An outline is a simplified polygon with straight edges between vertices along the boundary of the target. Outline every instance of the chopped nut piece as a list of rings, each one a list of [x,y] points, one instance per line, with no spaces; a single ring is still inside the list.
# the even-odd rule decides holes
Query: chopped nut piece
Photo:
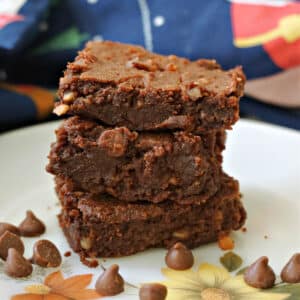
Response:
[[[200,82],[198,83],[204,84],[208,84],[209,83],[208,79],[204,78],[200,78],[198,81]]]
[[[190,100],[194,100],[192,101],[199,99],[201,96],[201,90],[200,92],[199,88],[195,87],[187,91],[188,96],[192,99]]]
[[[169,60],[174,61],[178,59],[175,55],[169,55],[168,58]]]
[[[133,63],[138,61],[138,57],[134,57],[134,58],[126,62],[126,64],[125,64],[127,68],[131,68],[134,67]]]
[[[83,249],[88,250],[92,247],[91,239],[89,237],[85,237],[81,239],[80,244]]]
[[[107,151],[108,155],[112,157],[119,157],[123,156],[126,152],[127,147],[128,145],[128,141],[133,141],[137,138],[138,134],[136,132],[132,132],[125,127],[119,127],[121,128],[116,128],[108,130],[102,132],[97,142],[99,146],[103,149]]]
[[[62,104],[58,105],[58,106],[54,108],[53,113],[54,113],[59,116],[60,116],[68,112],[69,108],[69,105],[63,104]]]
[[[181,239],[188,239],[190,235],[189,232],[185,229],[180,229],[182,230],[178,230],[174,232],[173,233],[173,237]]]
[[[169,179],[169,183],[173,185],[175,185],[179,182],[178,181],[176,177],[172,177]]]
[[[70,91],[66,91],[63,96],[63,101],[67,102],[67,103],[71,102],[75,99],[75,95],[74,92]]]
[[[138,100],[137,103],[137,108],[142,108],[144,106],[144,102],[140,100]]]
[[[168,65],[167,63],[166,69],[169,71],[176,71],[177,70],[177,66],[175,64],[171,63],[169,63]]]
[[[214,214],[214,219],[217,223],[218,220],[219,222],[223,221],[224,217],[222,211],[216,211],[215,216]]]
[[[152,72],[158,70],[159,68],[158,64],[152,61],[154,60],[151,59],[149,59],[145,61],[132,61],[132,65],[133,67],[138,69],[143,70],[150,72]]]

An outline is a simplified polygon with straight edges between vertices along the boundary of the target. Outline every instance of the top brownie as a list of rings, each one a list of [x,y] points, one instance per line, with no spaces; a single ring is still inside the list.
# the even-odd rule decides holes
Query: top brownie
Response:
[[[68,64],[67,69],[61,79],[58,93],[60,100],[56,105],[54,112],[59,115],[66,114],[74,114],[98,120],[105,124],[113,126],[125,126],[130,129],[139,131],[148,130],[177,129],[198,132],[214,129],[229,129],[237,120],[239,116],[239,99],[242,95],[245,81],[245,77],[240,66],[225,72],[214,60],[202,60],[192,61],[172,55],[166,56],[158,55],[147,51],[142,47],[107,41],[88,42],[84,50],[79,53],[74,62]]]

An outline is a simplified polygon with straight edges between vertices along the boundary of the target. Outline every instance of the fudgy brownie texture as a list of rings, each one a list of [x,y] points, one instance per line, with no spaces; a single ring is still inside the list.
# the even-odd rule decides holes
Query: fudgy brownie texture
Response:
[[[157,204],[146,202],[125,203],[107,196],[96,197],[86,193],[74,190],[74,186],[61,178],[56,178],[56,189],[63,208],[59,216],[59,221],[71,247],[82,255],[92,257],[108,257],[129,255],[153,247],[171,247],[175,242],[182,241],[187,246],[192,248],[208,242],[216,241],[220,235],[227,234],[232,230],[237,230],[243,225],[246,217],[245,211],[240,200],[238,182],[225,175],[223,175],[221,189],[208,202],[198,205],[180,205],[171,201],[167,201]]]
[[[172,55],[168,56],[158,55],[147,51],[141,47],[106,41],[95,41],[87,43],[84,50],[79,53],[74,62],[68,64],[64,77],[60,79],[59,94],[60,102],[57,103],[54,112],[60,115],[67,113],[99,120],[105,124],[113,126],[124,126],[132,130],[143,131],[147,130],[180,129],[198,132],[205,130],[230,128],[239,118],[239,99],[243,93],[245,77],[240,66],[224,72],[214,60],[202,60],[192,61]]]
[[[93,121],[86,120],[76,116],[67,119],[56,132],[57,140],[52,146],[49,156],[49,163],[46,169],[52,174],[65,177],[73,181],[74,186],[78,189],[97,194],[106,193],[111,195],[119,200],[128,201],[146,200],[156,203],[166,200],[187,204],[192,203],[196,204],[204,201],[216,193],[220,183],[221,163],[221,152],[224,148],[225,136],[224,131],[207,133],[200,136],[185,132],[143,133],[134,132],[125,127],[105,127]]]

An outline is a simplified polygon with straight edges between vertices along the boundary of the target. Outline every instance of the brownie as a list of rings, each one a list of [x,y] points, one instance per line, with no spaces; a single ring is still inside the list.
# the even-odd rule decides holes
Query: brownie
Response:
[[[225,72],[214,60],[201,59],[196,61],[192,61],[172,55],[164,56],[148,52],[142,47],[107,41],[88,42],[84,50],[79,53],[74,62],[68,64],[67,69],[60,81],[59,90],[59,96],[60,100],[53,111],[59,115],[67,113],[99,120],[109,126],[124,126],[131,130],[144,131],[154,130],[177,129],[199,132],[215,129],[229,129],[239,118],[239,100],[243,93],[245,77],[240,66]]]
[[[153,247],[170,247],[179,240],[191,248],[210,242],[215,241],[222,235],[230,234],[230,231],[239,229],[244,223],[246,216],[239,194],[238,182],[229,177],[223,175],[221,189],[208,201],[199,205],[180,205],[172,201],[167,201],[157,204],[153,204],[149,202],[142,202],[128,203],[102,196],[97,197],[83,192],[73,190],[71,186],[60,178],[56,179],[56,187],[58,195],[63,207],[59,217],[60,225],[73,250],[84,256],[93,257],[114,257],[129,255]]]
[[[221,163],[221,152],[224,148],[224,131],[214,132],[198,135],[186,132],[169,132],[153,133],[132,131],[125,127],[117,127],[113,128],[100,125],[96,122],[76,117],[67,118],[56,132],[57,140],[52,146],[49,156],[48,172],[66,178],[72,182],[75,188],[96,194],[107,193],[121,201],[129,201],[146,200],[156,203],[166,200],[182,203],[199,203],[206,200],[217,192],[220,183]]]

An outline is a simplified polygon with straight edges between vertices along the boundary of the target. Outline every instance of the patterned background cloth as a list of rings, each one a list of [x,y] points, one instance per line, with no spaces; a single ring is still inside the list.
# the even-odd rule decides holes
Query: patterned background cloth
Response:
[[[0,0],[0,131],[54,118],[51,113],[58,81],[67,62],[73,59],[77,52],[89,40],[110,40],[143,45],[148,49],[163,54],[175,54],[193,59],[202,58],[214,58],[226,69],[239,64],[243,66],[248,79],[246,87],[246,95],[241,102],[241,115],[255,118],[300,130],[300,1],[236,1],[214,0],[206,1],[192,0],[186,1],[176,0],[20,0]]]

